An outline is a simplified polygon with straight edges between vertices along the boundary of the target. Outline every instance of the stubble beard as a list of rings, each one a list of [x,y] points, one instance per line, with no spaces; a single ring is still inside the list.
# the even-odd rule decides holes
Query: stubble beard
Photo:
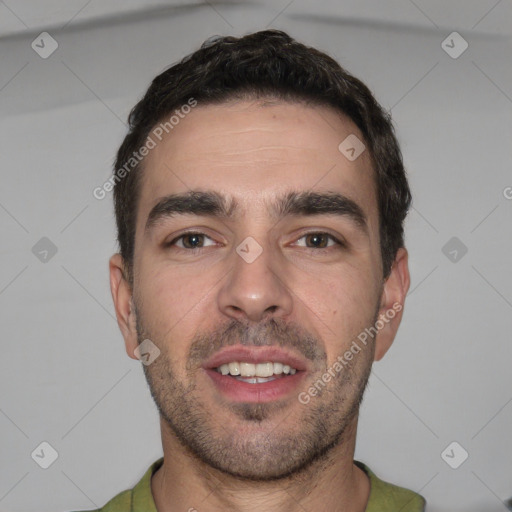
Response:
[[[325,372],[326,358],[320,341],[273,320],[257,331],[258,335],[248,336],[246,327],[234,321],[226,328],[212,335],[196,337],[193,342],[188,363],[187,382],[179,381],[169,363],[167,348],[173,344],[154,339],[146,329],[139,310],[136,315],[139,344],[148,337],[160,348],[161,354],[152,364],[143,368],[152,396],[161,417],[187,453],[199,462],[216,469],[229,476],[248,481],[273,481],[305,473],[315,465],[325,463],[334,448],[344,442],[347,433],[357,416],[371,370],[373,358],[373,345],[358,353],[351,366],[347,366],[306,405],[299,403],[297,397],[292,398],[293,428],[282,430],[274,419],[291,403],[287,402],[223,404],[225,408],[226,422],[213,424],[207,406],[196,391],[195,376],[200,369],[190,361],[203,358],[206,350],[213,352],[213,347],[231,344],[230,340],[251,339],[251,344],[264,345],[266,339],[279,340],[282,346],[300,346],[302,353],[315,362],[315,382]],[[243,431],[237,431],[232,418],[233,414],[243,426]],[[271,330],[273,336],[264,335]],[[281,421],[286,422],[286,413]],[[301,342],[289,343],[293,339]]]

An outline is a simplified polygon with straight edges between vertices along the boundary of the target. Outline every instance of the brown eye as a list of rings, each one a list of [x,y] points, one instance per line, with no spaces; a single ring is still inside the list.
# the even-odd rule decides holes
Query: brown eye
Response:
[[[327,247],[328,241],[328,235],[319,233],[318,234],[314,233],[316,234],[312,234],[306,235],[306,243],[309,247],[322,248]]]
[[[204,235],[198,234],[189,234],[182,236],[183,244],[183,246],[186,248],[192,249],[195,248],[200,247],[203,245],[204,241]]]
[[[176,238],[165,246],[170,247],[175,246],[181,249],[190,249],[190,250],[203,248],[209,245],[215,245],[212,239],[205,234],[201,233],[189,232],[191,233],[186,233]],[[208,239],[211,243],[205,243]]]
[[[342,246],[343,244],[338,239],[331,235],[327,233],[321,232],[317,232],[313,233],[309,233],[302,236],[299,240],[305,239],[304,246],[308,248],[319,249],[326,249],[334,245]]]

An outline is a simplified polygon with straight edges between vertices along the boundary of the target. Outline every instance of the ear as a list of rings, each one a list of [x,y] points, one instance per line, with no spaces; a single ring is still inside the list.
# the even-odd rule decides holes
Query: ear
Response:
[[[408,251],[404,248],[400,248],[397,252],[390,274],[384,284],[381,299],[377,324],[378,332],[375,343],[375,351],[374,360],[379,361],[383,357],[390,347],[394,339],[401,321],[405,300],[410,284],[410,276],[408,266]]]
[[[138,345],[136,327],[136,320],[131,287],[125,276],[125,268],[123,260],[120,254],[116,253],[109,259],[110,286],[118,324],[125,341],[125,346],[128,356],[134,359],[138,359],[134,352]]]

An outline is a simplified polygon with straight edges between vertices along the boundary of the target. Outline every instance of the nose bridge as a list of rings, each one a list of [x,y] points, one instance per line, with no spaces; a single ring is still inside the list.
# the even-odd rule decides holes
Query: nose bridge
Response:
[[[232,261],[232,267],[227,279],[219,293],[219,307],[224,314],[240,319],[245,318],[254,321],[259,321],[268,314],[283,316],[289,314],[292,308],[292,297],[284,282],[284,277],[279,270],[280,265],[279,256],[268,241],[268,237],[260,236],[258,241],[255,237],[248,236],[235,249],[231,255]]]

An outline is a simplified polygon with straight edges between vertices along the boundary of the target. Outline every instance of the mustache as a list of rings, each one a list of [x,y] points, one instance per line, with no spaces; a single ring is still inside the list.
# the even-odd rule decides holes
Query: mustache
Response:
[[[295,322],[286,322],[276,318],[272,318],[267,321],[256,325],[244,323],[233,319],[226,325],[221,326],[207,333],[201,333],[195,336],[190,347],[187,367],[191,368],[199,366],[206,360],[225,347],[237,344],[248,346],[278,346],[284,348],[293,349],[307,359],[317,364],[326,361],[327,357],[321,341]]]

